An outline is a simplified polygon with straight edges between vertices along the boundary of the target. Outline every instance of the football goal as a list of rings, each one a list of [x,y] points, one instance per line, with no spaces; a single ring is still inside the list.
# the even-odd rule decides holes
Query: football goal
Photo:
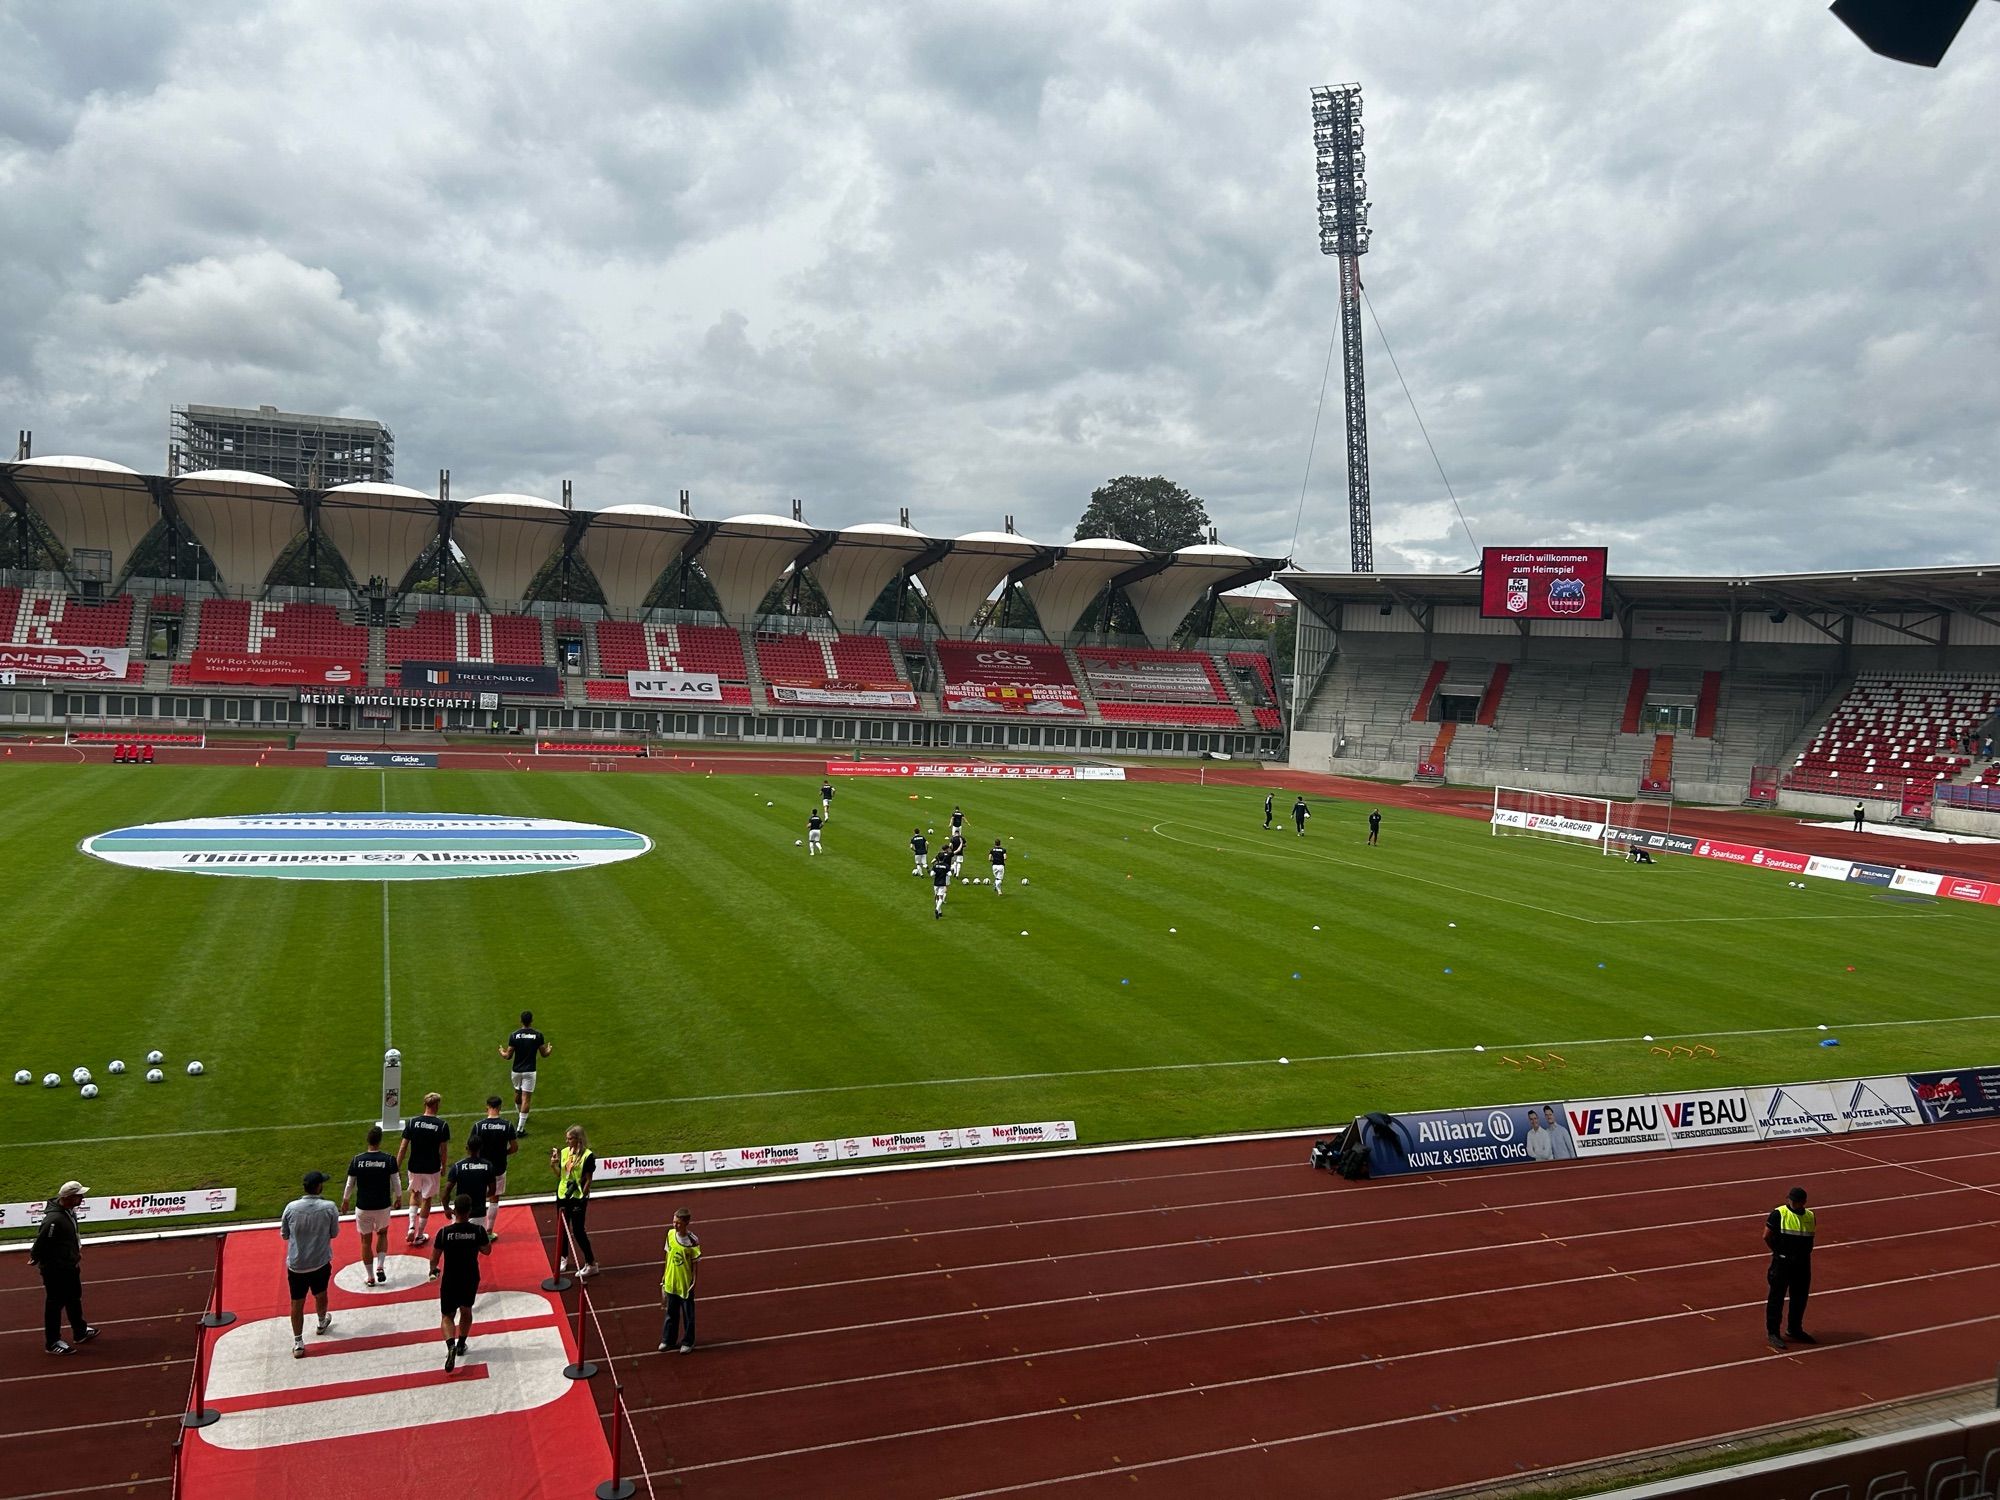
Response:
[[[1604,855],[1624,858],[1636,843],[1655,849],[1665,846],[1648,835],[1669,833],[1672,826],[1672,803],[1628,802],[1499,786],[1495,788],[1490,829],[1495,836],[1531,837],[1576,843],[1594,843]]]

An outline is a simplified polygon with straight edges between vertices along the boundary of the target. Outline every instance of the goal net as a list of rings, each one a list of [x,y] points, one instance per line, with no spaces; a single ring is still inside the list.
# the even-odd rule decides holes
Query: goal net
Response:
[[[1592,843],[1607,853],[1624,854],[1623,842],[1614,845],[1612,836],[1614,804],[1603,798],[1593,798],[1507,787],[1495,787],[1490,829],[1495,836],[1532,837],[1574,843]]]

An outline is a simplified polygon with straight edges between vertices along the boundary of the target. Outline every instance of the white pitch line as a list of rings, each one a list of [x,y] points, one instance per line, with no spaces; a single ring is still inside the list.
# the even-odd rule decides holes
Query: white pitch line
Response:
[[[1276,1057],[1267,1057],[1040,1071],[745,1091],[616,1101],[577,1101],[574,1107],[580,1112],[822,1096],[1148,1074],[1277,1066]],[[0,1151],[208,1137],[290,1130],[343,1129],[374,1123],[368,1118],[204,1128],[180,1131],[0,1142]],[[1431,1057],[1471,1053],[1471,1044],[1447,1046],[1291,1056],[1290,1066]],[[1507,1050],[1540,1050],[1638,1044],[1649,1039],[1644,1036],[1615,1036],[1583,1039],[1491,1041],[1483,1043],[1489,1053]],[[1829,1023],[1832,1031],[2000,1022],[2000,1012],[1969,1015]],[[1711,1038],[1816,1034],[1817,1024],[1651,1034],[1652,1041],[1699,1041]]]
[[[391,968],[389,896],[389,881],[385,879],[380,882],[381,892],[383,1009],[385,1051],[393,1047]],[[387,814],[386,769],[378,773],[380,780],[380,811]]]
[[[1296,855],[1441,889],[1468,897],[1504,904],[1588,925],[1662,925],[1708,923],[1899,920],[1919,907],[1893,912],[1627,919],[1598,917],[1556,909],[1373,864],[1306,849],[1291,850],[1259,848],[1252,851],[1271,857],[1289,859]],[[1223,837],[1253,845],[1260,842],[1235,830],[1221,830],[1176,819],[1153,824],[1150,831],[1168,841],[1191,847],[1216,847],[1162,832],[1163,828],[1178,827],[1193,829],[1205,836]]]

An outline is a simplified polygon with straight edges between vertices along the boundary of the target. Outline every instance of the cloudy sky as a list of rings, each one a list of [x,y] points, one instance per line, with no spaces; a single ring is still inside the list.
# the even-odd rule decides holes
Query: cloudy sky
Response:
[[[1317,253],[1309,87],[1362,81],[1375,244],[1363,265],[1369,292],[1479,542],[1605,541],[1622,572],[1990,562],[2000,465],[2000,6],[1981,6],[1937,73],[1875,59],[1814,1],[1318,0],[593,3],[0,4],[0,420],[35,431],[36,451],[88,453],[158,472],[174,401],[374,416],[394,428],[404,482],[554,495],[568,477],[582,505],[664,501],[689,488],[698,515],[780,509],[827,526],[896,517],[941,534],[1015,523],[1029,537],[1066,539],[1093,486],[1120,472],[1166,473],[1203,496],[1225,542],[1289,551],[1337,289],[1334,262]],[[1373,325],[1367,325],[1378,568],[1455,568],[1472,558]],[[1295,549],[1304,566],[1347,566],[1337,367]]]

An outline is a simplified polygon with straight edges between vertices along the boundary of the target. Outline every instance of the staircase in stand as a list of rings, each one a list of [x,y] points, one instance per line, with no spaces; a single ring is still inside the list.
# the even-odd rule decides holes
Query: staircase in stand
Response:
[[[1481,726],[1491,727],[1495,724],[1500,705],[1511,673],[1511,663],[1501,662],[1493,665],[1486,688],[1482,695],[1475,722]]]
[[[1449,668],[1449,662],[1441,660],[1432,663],[1409,716],[1412,722],[1425,722],[1428,718],[1432,701]]]
[[[1657,733],[1646,774],[1641,780],[1638,797],[1648,800],[1671,800],[1672,794],[1675,736],[1671,733]]]
[[[1620,729],[1621,734],[1638,734],[1650,683],[1651,672],[1648,668],[1633,668]]]
[[[1445,765],[1450,746],[1456,735],[1458,726],[1456,722],[1448,722],[1441,725],[1429,751],[1417,770],[1415,781],[1422,784],[1442,784],[1445,780]]]

